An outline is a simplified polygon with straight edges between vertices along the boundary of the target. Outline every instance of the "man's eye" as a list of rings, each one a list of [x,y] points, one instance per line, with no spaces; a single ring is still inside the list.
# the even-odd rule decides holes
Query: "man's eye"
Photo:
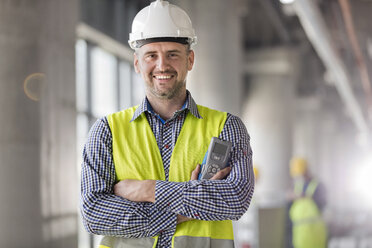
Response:
[[[147,59],[151,59],[155,58],[155,55],[154,54],[150,54],[145,57]]]

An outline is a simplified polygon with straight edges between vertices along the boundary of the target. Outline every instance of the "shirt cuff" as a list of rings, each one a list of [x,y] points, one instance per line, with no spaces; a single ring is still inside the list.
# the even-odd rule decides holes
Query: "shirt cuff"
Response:
[[[159,181],[160,180],[156,181],[155,194],[155,205],[159,211],[170,212],[178,214],[182,212],[183,200],[183,193],[186,186],[186,182],[179,182]]]
[[[149,210],[149,219],[148,223],[150,236],[155,236],[160,234],[164,232],[167,232],[174,233],[176,228],[177,222],[177,215],[173,213],[169,212],[158,211],[157,207],[155,205],[151,204],[151,206]]]

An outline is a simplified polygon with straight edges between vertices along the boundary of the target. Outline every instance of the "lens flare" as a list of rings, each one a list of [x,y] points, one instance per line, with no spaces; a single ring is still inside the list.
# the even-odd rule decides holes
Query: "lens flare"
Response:
[[[34,101],[39,101],[46,83],[45,77],[46,79],[46,77],[44,73],[33,73],[26,78],[24,82],[24,91],[25,93],[28,98]]]

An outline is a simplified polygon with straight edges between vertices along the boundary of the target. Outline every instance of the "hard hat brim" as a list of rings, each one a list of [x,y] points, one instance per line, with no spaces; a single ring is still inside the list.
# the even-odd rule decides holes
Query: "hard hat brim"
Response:
[[[134,45],[135,48],[139,48],[146,44],[158,42],[174,42],[186,45],[189,44],[190,44],[190,39],[186,37],[160,37],[156,38],[152,38],[139,40],[135,41],[133,45]]]

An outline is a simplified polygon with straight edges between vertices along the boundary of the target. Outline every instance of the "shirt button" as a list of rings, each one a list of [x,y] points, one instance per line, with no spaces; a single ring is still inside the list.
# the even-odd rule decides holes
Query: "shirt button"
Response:
[[[169,145],[165,145],[165,148],[168,149],[169,147]]]

